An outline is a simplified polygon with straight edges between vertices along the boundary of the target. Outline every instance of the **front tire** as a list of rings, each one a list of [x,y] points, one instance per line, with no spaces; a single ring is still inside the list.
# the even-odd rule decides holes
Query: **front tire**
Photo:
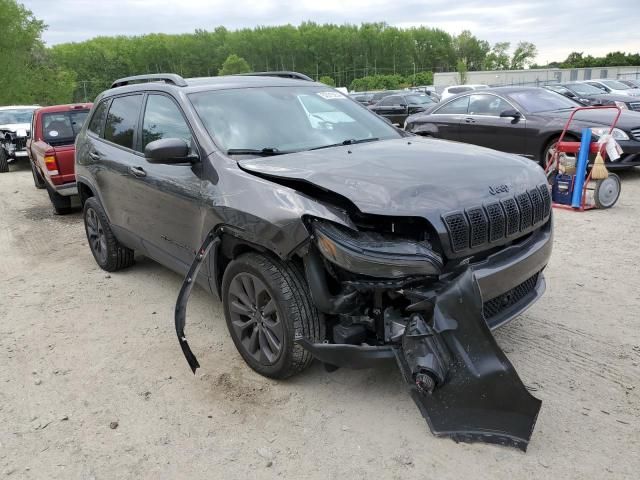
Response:
[[[128,267],[134,263],[134,251],[120,244],[113,234],[105,212],[100,204],[93,196],[86,200],[83,211],[85,230],[91,251],[96,261],[101,268],[109,272],[113,272]]]
[[[319,314],[311,298],[307,284],[300,269],[294,264],[256,253],[247,253],[232,261],[225,270],[222,285],[222,294],[225,317],[232,340],[246,363],[259,374],[270,378],[283,379],[298,373],[308,367],[312,361],[311,354],[294,341],[296,337],[303,337],[314,343],[322,341],[323,336]]]
[[[9,169],[8,158],[4,149],[0,144],[0,173],[4,173],[9,172]]]

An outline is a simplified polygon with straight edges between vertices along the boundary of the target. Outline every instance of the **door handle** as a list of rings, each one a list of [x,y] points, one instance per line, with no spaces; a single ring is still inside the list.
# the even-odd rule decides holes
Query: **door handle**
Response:
[[[139,167],[129,167],[129,173],[137,177],[145,177],[147,174],[145,170],[143,168]]]
[[[472,118],[465,118],[465,123],[470,124],[476,123],[474,122],[476,121]]]
[[[90,151],[89,154],[90,158],[94,160],[99,160],[101,159],[101,155],[98,153],[94,151]]]

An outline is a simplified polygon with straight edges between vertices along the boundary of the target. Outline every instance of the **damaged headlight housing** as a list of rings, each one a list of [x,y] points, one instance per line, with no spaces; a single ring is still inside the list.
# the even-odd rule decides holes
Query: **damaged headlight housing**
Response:
[[[384,234],[375,232],[353,231],[328,222],[315,220],[312,225],[317,247],[326,259],[345,270],[353,273],[372,277],[393,279],[411,276],[434,276],[439,274],[443,265],[441,257],[431,249],[427,243],[404,238],[397,238]]]

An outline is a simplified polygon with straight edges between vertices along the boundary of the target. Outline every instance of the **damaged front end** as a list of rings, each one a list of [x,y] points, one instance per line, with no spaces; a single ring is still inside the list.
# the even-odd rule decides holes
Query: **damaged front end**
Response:
[[[366,368],[390,359],[396,360],[409,387],[412,397],[435,435],[448,436],[457,441],[497,443],[526,450],[542,402],[530,395],[507,358],[497,344],[483,315],[483,300],[473,263],[461,262],[445,267],[443,258],[436,252],[427,228],[413,228],[414,218],[384,221],[385,228],[352,230],[321,220],[311,220],[312,242],[303,258],[311,294],[319,310],[326,314],[328,343],[312,343],[303,337],[296,340],[331,370],[339,367]]]

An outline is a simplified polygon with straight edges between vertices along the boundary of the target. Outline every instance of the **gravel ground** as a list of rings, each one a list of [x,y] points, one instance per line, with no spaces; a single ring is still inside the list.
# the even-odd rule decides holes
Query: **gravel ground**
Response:
[[[188,311],[188,338],[203,367],[193,377],[176,340],[172,315],[181,277],[143,257],[128,271],[109,275],[96,266],[86,242],[80,213],[54,217],[46,192],[34,188],[30,171],[23,165],[0,178],[0,478],[79,479],[135,478],[140,479],[357,478],[520,479],[543,478],[618,479],[637,478],[640,467],[640,314],[639,269],[640,170],[623,174],[623,195],[614,210],[579,213],[557,211],[555,250],[547,272],[548,292],[533,308],[497,333],[497,338],[524,381],[544,403],[527,453],[499,446],[458,444],[433,437],[410,398],[394,365],[378,370],[325,372],[319,364],[289,381],[277,382],[257,376],[242,361],[227,333],[220,304],[201,290],[194,291]]]

